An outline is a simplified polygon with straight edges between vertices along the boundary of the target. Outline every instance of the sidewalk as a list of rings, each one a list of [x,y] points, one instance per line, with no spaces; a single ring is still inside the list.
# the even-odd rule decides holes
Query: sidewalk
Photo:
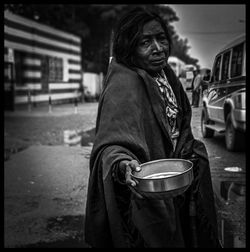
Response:
[[[91,147],[42,146],[31,146],[25,150],[12,156],[10,160],[4,164],[4,186],[5,208],[4,239],[5,247],[15,248],[31,246],[36,247],[40,246],[49,247],[51,243],[61,248],[66,241],[70,247],[89,247],[84,241],[84,218],[89,171],[88,167],[89,157],[91,151]]]
[[[73,103],[67,104],[63,104],[53,105],[50,107],[47,105],[37,105],[36,107],[32,106],[29,110],[29,107],[27,106],[17,108],[13,111],[4,111],[4,115],[10,117],[22,116],[27,117],[49,117],[70,115],[77,114],[83,115],[91,113],[97,109],[99,103],[95,102],[90,103],[88,102],[82,102],[84,103],[79,103],[76,107]]]
[[[79,247],[83,248],[88,247],[84,240],[84,220],[88,178],[89,174],[89,158],[92,146],[67,146],[63,145],[63,139],[57,140],[58,137],[63,138],[62,130],[79,128],[83,131],[87,131],[95,127],[95,122],[98,103],[86,103],[78,105],[77,112],[72,104],[53,106],[52,111],[48,113],[48,107],[36,107],[29,111],[25,109],[21,109],[14,111],[5,111],[5,135],[4,146],[5,152],[10,155],[4,163],[4,244],[5,248],[35,247]],[[46,137],[46,143],[52,138],[56,139],[50,142],[54,145],[52,146],[38,142]],[[55,131],[59,135],[55,137],[50,131]],[[61,140],[62,144],[58,144]]]
[[[14,111],[4,111],[4,139],[5,161],[10,154],[16,153],[26,148],[31,145],[64,145],[64,131],[69,130],[76,130],[80,132],[85,132],[93,129],[95,125],[98,103],[95,103],[80,103],[76,109],[73,104],[56,105],[52,107],[51,113],[48,109],[48,106],[39,106],[35,107],[29,112],[27,108],[17,109]]]

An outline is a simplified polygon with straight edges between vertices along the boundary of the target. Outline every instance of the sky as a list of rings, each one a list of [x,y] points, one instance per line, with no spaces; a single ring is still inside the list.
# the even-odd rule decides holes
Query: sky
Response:
[[[172,23],[178,35],[183,39],[188,38],[188,45],[191,47],[188,52],[191,57],[199,60],[198,64],[202,67],[212,68],[213,60],[215,55],[222,47],[245,31],[245,20],[246,6],[243,4],[235,5],[237,4],[231,4],[216,5],[212,4],[208,5],[202,4],[198,5],[186,4],[178,4],[174,5],[169,5],[176,13],[180,20]]]

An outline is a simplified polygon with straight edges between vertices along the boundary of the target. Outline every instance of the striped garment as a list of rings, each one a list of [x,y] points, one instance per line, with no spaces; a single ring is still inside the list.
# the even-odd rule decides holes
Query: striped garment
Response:
[[[175,95],[168,81],[164,71],[162,69],[161,74],[159,74],[154,78],[156,82],[157,83],[166,107],[166,117],[168,121],[171,128],[171,138],[173,141],[174,148],[175,148],[179,134],[179,129],[177,128],[176,121],[178,111],[178,107]]]

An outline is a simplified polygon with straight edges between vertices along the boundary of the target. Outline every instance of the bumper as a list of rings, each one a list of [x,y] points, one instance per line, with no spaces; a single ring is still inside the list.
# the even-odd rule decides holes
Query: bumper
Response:
[[[246,130],[246,110],[244,109],[245,110],[239,109],[235,109],[233,113],[234,122],[233,123],[235,128],[238,130],[245,132]]]

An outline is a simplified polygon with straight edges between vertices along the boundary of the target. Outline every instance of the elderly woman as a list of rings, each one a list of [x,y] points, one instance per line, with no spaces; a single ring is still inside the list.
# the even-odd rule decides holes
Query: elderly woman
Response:
[[[109,67],[99,104],[96,128],[96,135],[90,159],[90,172],[86,210],[85,236],[87,242],[93,247],[161,247],[218,247],[216,216],[215,212],[211,178],[206,150],[202,143],[194,139],[190,126],[191,116],[190,104],[181,84],[167,63],[168,58],[171,51],[171,39],[165,24],[157,14],[136,7],[121,18],[116,30],[113,47],[114,57]],[[158,199],[148,199],[139,194],[134,190],[136,183],[131,176],[131,172],[140,168],[140,164],[154,159],[183,158],[195,160],[194,183],[192,190],[195,196],[196,210],[196,228],[195,237],[192,236],[189,212],[190,190],[174,198]]]

